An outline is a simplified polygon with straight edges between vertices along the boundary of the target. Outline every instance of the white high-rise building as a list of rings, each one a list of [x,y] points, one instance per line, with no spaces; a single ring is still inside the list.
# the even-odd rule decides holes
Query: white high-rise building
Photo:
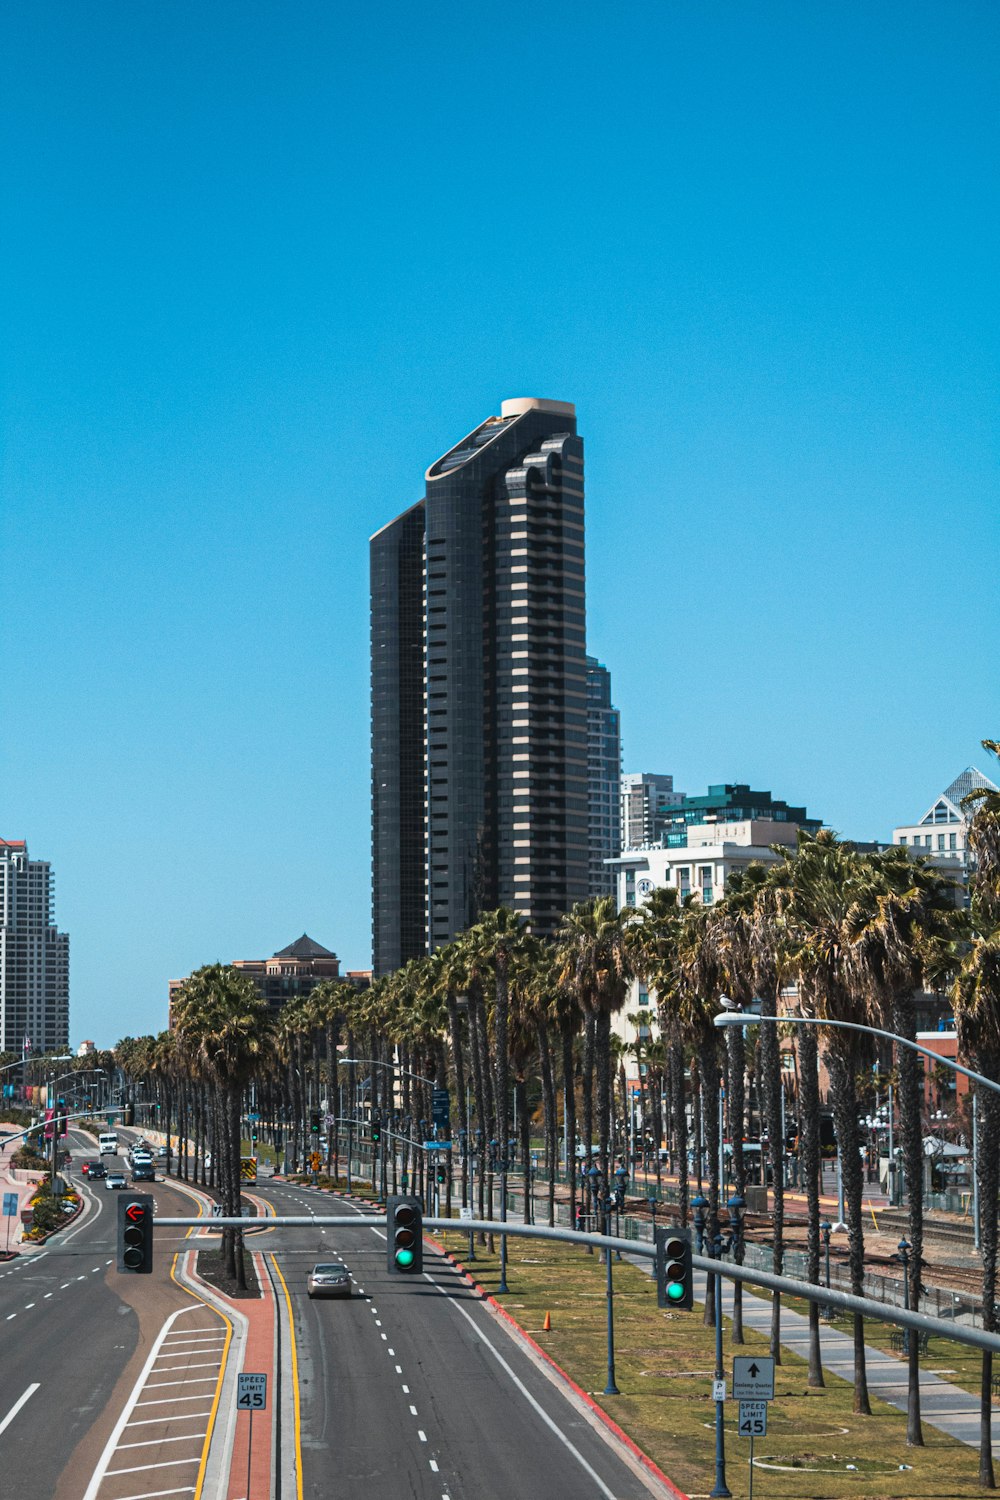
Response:
[[[53,876],[48,862],[29,859],[26,842],[0,840],[0,1050],[20,1055],[66,1051],[69,1039],[69,936],[55,928],[53,917]]]
[[[621,778],[621,847],[625,849],[642,847],[659,841],[664,830],[669,810],[680,806],[684,800],[683,794],[674,791],[672,775],[653,773],[624,773]]]

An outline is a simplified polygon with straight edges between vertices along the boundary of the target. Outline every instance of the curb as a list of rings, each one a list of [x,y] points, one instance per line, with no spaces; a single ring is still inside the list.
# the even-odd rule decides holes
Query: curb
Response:
[[[429,1235],[425,1235],[425,1240],[432,1245],[456,1268],[467,1283],[551,1369],[557,1376],[627,1450],[637,1462],[662,1484],[675,1500],[689,1500],[688,1496],[676,1486],[662,1470],[589,1394],[580,1387],[543,1347],[539,1345],[506,1309],[476,1281],[460,1261]]]

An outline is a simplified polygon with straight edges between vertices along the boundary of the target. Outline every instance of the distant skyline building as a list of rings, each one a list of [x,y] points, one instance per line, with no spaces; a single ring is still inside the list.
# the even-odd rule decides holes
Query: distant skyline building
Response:
[[[962,799],[972,791],[982,789],[997,792],[997,786],[975,767],[967,767],[932,803],[917,822],[893,828],[892,843],[910,848],[939,867],[944,875],[949,873],[966,882],[973,860],[966,845],[971,812],[962,807]]]
[[[661,841],[668,846],[682,846],[688,842],[691,829],[718,824],[767,823],[789,824],[811,833],[817,833],[822,825],[821,820],[809,817],[806,807],[789,805],[785,801],[773,798],[769,791],[755,791],[745,784],[712,784],[704,795],[683,795],[676,807],[665,810]]]
[[[588,755],[585,605],[583,448],[571,403],[527,398],[508,401],[427,469],[425,496],[371,538],[373,940],[374,974],[381,975],[452,940],[483,912],[505,905],[524,915],[534,932],[545,936],[588,890]]]
[[[673,776],[657,773],[624,773],[621,778],[621,848],[630,848],[658,842],[664,833],[669,812],[683,803],[683,794],[674,791]]]
[[[317,985],[326,980],[343,978],[359,988],[366,988],[371,978],[370,971],[349,971],[341,976],[339,957],[304,933],[299,939],[265,959],[235,959],[228,965],[242,972],[253,981],[261,996],[275,1014],[291,1001],[308,996]],[[171,1012],[174,998],[186,980],[176,979],[169,981],[168,989]]]
[[[54,920],[54,879],[49,862],[30,859],[25,840],[0,841],[0,1050],[21,1056],[66,1051],[69,1041],[69,936],[56,928]]]
[[[605,862],[619,855],[621,844],[620,789],[621,781],[621,749],[620,712],[613,706],[610,673],[596,658],[586,657],[587,674],[588,776],[589,834],[589,874],[588,895],[592,898],[615,894],[617,882],[615,872]]]

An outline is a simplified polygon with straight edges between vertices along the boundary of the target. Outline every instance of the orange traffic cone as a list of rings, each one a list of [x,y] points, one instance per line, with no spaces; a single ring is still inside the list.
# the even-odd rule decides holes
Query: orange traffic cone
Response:
[[[551,1318],[550,1313],[548,1310],[545,1315],[543,1326],[543,1331],[551,1331]]]

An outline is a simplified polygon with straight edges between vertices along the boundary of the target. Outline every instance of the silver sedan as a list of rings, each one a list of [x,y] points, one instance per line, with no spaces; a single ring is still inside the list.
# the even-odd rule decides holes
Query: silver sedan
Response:
[[[348,1268],[341,1262],[315,1264],[307,1280],[307,1289],[309,1297],[351,1297],[351,1282]]]

